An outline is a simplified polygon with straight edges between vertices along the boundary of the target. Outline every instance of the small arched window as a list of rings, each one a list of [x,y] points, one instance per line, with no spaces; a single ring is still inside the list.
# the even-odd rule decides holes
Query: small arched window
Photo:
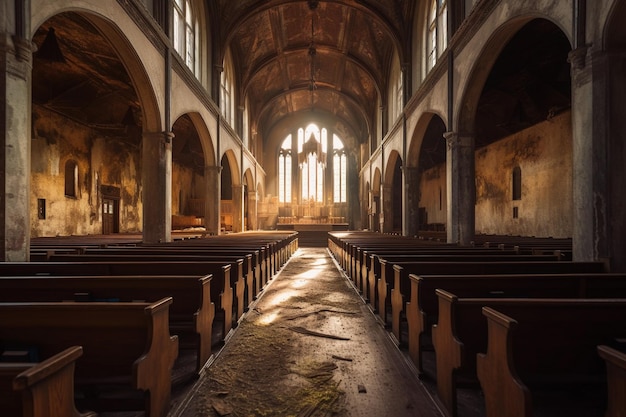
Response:
[[[521,200],[522,194],[522,188],[521,167],[517,166],[513,168],[512,175],[512,200]]]
[[[72,160],[67,160],[65,164],[65,169],[64,173],[65,179],[65,196],[70,197],[77,198],[78,180],[78,166],[76,162]]]

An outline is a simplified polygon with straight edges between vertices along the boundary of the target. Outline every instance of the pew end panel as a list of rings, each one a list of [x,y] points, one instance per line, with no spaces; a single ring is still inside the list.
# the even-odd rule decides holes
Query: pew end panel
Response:
[[[514,364],[510,359],[512,355],[511,339],[517,325],[517,321],[489,307],[483,307],[482,311],[487,320],[488,342],[487,353],[477,353],[477,374],[485,395],[487,417],[501,417],[501,410],[511,409],[507,416],[514,417],[532,417],[532,401],[529,389],[518,377]],[[501,375],[507,375],[507,378],[501,378]]]
[[[74,400],[74,374],[76,361],[82,354],[82,346],[72,346],[38,363],[0,363],[0,410],[10,416],[31,417],[43,416],[56,417],[95,417],[96,413],[88,412],[80,413],[76,408]]]
[[[626,417],[626,353],[606,345],[598,345],[598,355],[606,362],[607,380],[607,408],[605,417]]]

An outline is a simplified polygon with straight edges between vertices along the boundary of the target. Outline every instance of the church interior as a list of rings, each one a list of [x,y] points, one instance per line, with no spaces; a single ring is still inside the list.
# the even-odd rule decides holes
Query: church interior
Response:
[[[448,263],[468,261],[463,257],[502,256],[557,256],[561,275],[604,274],[616,280],[597,290],[595,298],[621,298],[618,277],[626,272],[626,114],[622,102],[626,89],[626,1],[404,0],[54,0],[5,0],[0,5],[2,39],[0,127],[3,152],[0,168],[0,283],[0,317],[5,303],[57,301],[42,295],[18,295],[9,278],[49,275],[133,275],[137,272],[113,272],[118,261],[143,263],[134,270],[150,276],[206,274],[190,264],[203,255],[216,283],[228,268],[230,277],[210,286],[215,308],[208,331],[209,342],[195,354],[204,366],[214,350],[249,312],[263,290],[300,249],[322,247],[408,359],[418,375],[423,371],[408,306],[416,303],[414,272],[402,256]],[[557,274],[557,269],[519,266],[475,274]],[[145,415],[164,416],[170,393],[153,395]],[[448,402],[440,384],[434,389],[444,415],[457,416],[456,401]],[[177,342],[159,341],[168,359],[188,341],[183,332]],[[623,410],[609,402],[606,417],[622,416]],[[183,272],[167,264],[174,261],[187,263]],[[487,415],[500,417],[492,404],[487,402]],[[0,333],[0,351],[9,342]],[[130,299],[147,299],[134,292]]]

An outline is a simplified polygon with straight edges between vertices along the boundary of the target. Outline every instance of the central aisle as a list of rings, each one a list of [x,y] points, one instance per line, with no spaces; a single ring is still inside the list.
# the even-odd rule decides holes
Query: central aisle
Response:
[[[300,248],[270,283],[230,337],[189,393],[169,414],[178,417],[219,416],[299,416],[384,417],[437,417],[443,415],[405,357],[396,347],[330,256],[326,248]]]

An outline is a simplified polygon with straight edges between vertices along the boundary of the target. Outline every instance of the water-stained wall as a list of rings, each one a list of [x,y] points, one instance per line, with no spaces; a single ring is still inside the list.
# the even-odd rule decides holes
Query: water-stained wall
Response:
[[[87,126],[34,105],[31,151],[31,231],[32,237],[95,234],[102,234],[102,190],[115,190],[119,213],[119,232],[142,232],[142,208],[140,138],[137,132],[122,126],[107,129]],[[77,184],[74,196],[66,196],[66,163],[70,159],[77,167]],[[45,213],[41,212],[44,205]]]
[[[510,136],[476,152],[476,232],[488,234],[504,234],[548,237],[572,237],[573,196],[572,191],[572,170],[571,113],[567,111],[557,116]],[[513,200],[513,170],[516,166],[520,168],[521,178],[521,199]]]
[[[572,172],[571,113],[567,111],[559,115],[478,150],[475,154],[475,182],[476,186],[475,233],[551,237],[572,237],[573,196],[572,191]],[[426,212],[428,228],[440,223],[446,224],[446,171],[444,163],[421,174],[419,208]],[[513,200],[513,170],[517,166],[521,174],[521,198]]]

